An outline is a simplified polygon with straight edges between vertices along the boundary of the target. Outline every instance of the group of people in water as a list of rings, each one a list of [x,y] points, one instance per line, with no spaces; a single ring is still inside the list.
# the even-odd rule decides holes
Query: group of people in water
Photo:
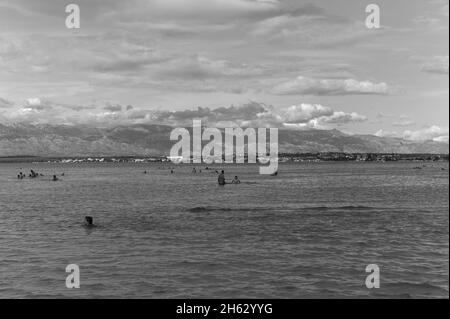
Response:
[[[40,177],[44,177],[45,175],[37,172],[32,169],[30,171],[30,175],[29,173],[28,178],[34,179]],[[18,179],[21,180],[27,177],[23,172],[20,172],[17,176]],[[53,174],[52,181],[57,181],[59,180],[57,176]],[[64,173],[61,175],[64,176]]]
[[[224,170],[222,170],[218,177],[218,184],[221,186],[223,186],[227,184]],[[235,176],[233,180],[229,183],[228,184],[241,184],[241,182],[238,177],[239,176]]]
[[[231,182],[227,183],[225,179],[225,173],[223,169],[220,173],[218,170],[212,170],[208,167],[207,167],[203,170],[207,171],[211,171],[211,173],[215,173],[219,175],[218,180],[218,184],[220,185],[233,184],[241,184],[241,182],[237,175],[234,178]],[[196,168],[198,167],[193,167],[192,170],[192,174],[200,174],[203,172],[202,169]],[[175,168],[173,167],[169,167],[170,172],[171,174],[175,174]],[[142,174],[146,175],[150,173],[146,169]]]
[[[42,174],[38,173],[33,170],[31,170],[29,175],[27,176],[30,178],[37,178],[41,176],[45,176]],[[22,179],[26,178],[26,175],[22,172],[20,172],[17,177],[18,179]]]
[[[238,176],[235,176],[233,180],[231,182],[227,183],[225,177],[225,173],[223,169],[220,173],[217,169],[211,172],[219,175],[218,178],[218,184],[221,186],[228,184],[241,184],[241,182]],[[197,174],[202,173],[202,169],[199,169],[193,166],[192,170],[192,174]],[[172,167],[169,168],[171,174],[175,174],[175,169]],[[146,169],[142,174],[146,175],[150,173]],[[205,168],[206,172],[212,170],[208,167]]]

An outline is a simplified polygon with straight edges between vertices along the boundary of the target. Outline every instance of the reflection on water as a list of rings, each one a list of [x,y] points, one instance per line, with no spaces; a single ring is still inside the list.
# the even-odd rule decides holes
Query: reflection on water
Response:
[[[162,164],[93,164],[69,165],[47,164],[0,164],[0,297],[94,297],[117,298],[132,297],[153,298],[192,297],[257,298],[350,297],[448,297],[449,266],[449,188],[448,163],[434,163],[421,170],[414,170],[414,163],[310,163],[281,165],[279,175],[275,177],[258,175],[258,166],[225,166],[228,180],[238,175],[243,184],[218,187],[215,169],[192,175],[192,166],[176,166],[174,175]],[[369,291],[365,286],[365,267],[370,264],[378,264],[381,269],[381,289]],[[81,290],[65,289],[65,267],[69,264],[79,264],[81,273]],[[33,179],[16,179],[20,170],[27,172],[32,168],[46,176]],[[96,228],[83,228],[84,216],[93,216]],[[59,182],[51,182],[51,176],[63,174]]]

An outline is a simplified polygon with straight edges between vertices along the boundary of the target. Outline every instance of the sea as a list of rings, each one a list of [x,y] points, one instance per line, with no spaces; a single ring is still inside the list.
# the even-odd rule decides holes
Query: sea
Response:
[[[449,162],[305,162],[280,164],[278,176],[259,175],[259,165],[195,165],[197,173],[193,173],[194,165],[163,163],[87,163],[71,164],[49,163],[0,163],[0,298],[306,298],[449,298]],[[71,289],[66,286],[66,266],[75,264],[79,267],[80,287]],[[371,264],[379,268],[379,288],[368,288],[366,281],[371,274],[365,270]],[[237,176],[242,184],[217,186],[217,170],[225,169],[227,181]],[[20,171],[28,175],[31,169],[43,175],[37,178],[17,179]],[[84,216],[93,216],[96,227],[84,227]],[[59,180],[51,181],[54,174]]]

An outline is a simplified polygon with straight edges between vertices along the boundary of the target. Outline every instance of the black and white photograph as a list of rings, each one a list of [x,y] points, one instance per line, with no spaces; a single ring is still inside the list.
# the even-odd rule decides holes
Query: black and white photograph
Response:
[[[358,299],[449,299],[449,0],[0,0],[0,299],[127,299],[180,301],[163,312],[183,318],[243,318],[270,317],[281,309],[267,300]],[[217,300],[213,306],[205,300]]]

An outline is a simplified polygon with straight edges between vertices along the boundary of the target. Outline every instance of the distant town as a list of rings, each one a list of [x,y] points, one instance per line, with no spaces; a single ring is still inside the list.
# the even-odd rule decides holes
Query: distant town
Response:
[[[280,153],[278,157],[280,163],[293,162],[328,162],[332,161],[339,162],[344,161],[367,162],[383,162],[406,161],[418,161],[449,162],[449,154],[398,154],[360,153],[348,153],[330,152],[328,153]],[[11,156],[9,157],[0,157],[0,163],[30,162],[37,163],[64,163],[68,164],[81,163],[152,163],[157,162],[162,163],[167,162],[171,162],[170,158],[166,156],[128,156],[102,157],[98,156],[94,157],[47,157],[25,156]]]

